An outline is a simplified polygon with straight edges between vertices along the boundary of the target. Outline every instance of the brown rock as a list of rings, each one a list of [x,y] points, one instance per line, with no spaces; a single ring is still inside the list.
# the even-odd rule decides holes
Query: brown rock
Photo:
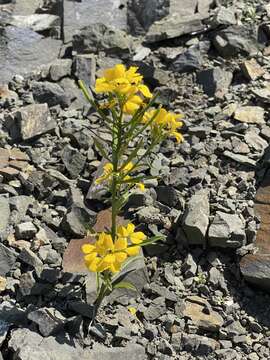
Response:
[[[264,180],[258,190],[256,195],[255,204],[255,213],[261,219],[260,228],[257,234],[255,245],[257,249],[257,252],[253,254],[248,254],[241,259],[240,266],[241,271],[246,280],[266,290],[270,290],[270,171],[268,171],[265,176]]]
[[[243,72],[247,79],[251,80],[255,80],[264,75],[265,71],[257,62],[255,59],[251,59],[243,62],[242,67]]]
[[[0,276],[0,293],[4,291],[5,291],[7,284],[7,279],[4,277]]]
[[[183,312],[183,316],[190,318],[194,324],[202,330],[209,331],[214,331],[212,332],[218,331],[223,324],[223,319],[216,311],[212,310],[210,305],[207,300],[204,299],[197,296],[190,296],[187,300],[185,304],[185,308]]]
[[[265,112],[263,108],[258,106],[241,106],[236,109],[234,115],[234,119],[244,123],[265,124],[264,115]]]
[[[0,174],[7,180],[13,180],[19,173],[19,171],[18,170],[11,167],[6,167],[1,169],[0,170]]]

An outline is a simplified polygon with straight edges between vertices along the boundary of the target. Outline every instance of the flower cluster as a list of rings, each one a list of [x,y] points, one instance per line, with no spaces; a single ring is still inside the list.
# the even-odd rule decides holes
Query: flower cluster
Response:
[[[152,110],[145,112],[143,119],[144,124],[145,123],[149,122],[153,132],[156,134],[163,134],[164,136],[173,137],[175,138],[177,142],[182,142],[183,138],[182,134],[177,130],[182,127],[183,123],[178,120],[184,117],[180,114],[176,114],[169,112],[163,108],[162,108],[158,110]],[[151,123],[151,118],[153,120]]]
[[[95,180],[95,183],[98,184],[104,183],[104,182],[109,184],[112,180],[114,174],[120,181],[124,181],[128,183],[128,181],[132,179],[130,175],[128,175],[133,169],[134,171],[134,165],[132,162],[128,162],[125,166],[123,166],[121,170],[114,172],[113,169],[113,164],[111,163],[106,163],[103,167],[103,174]],[[144,191],[144,184],[141,182],[137,182],[136,184],[140,190]]]
[[[85,244],[82,246],[82,250],[85,255],[84,257],[85,263],[89,271],[96,272],[104,272],[106,269],[112,273],[120,272],[122,263],[130,256],[135,256],[139,254],[140,249],[140,245],[146,238],[145,234],[140,231],[136,232],[135,227],[131,222],[126,226],[119,226],[117,229],[117,235],[115,241],[113,242],[111,234],[103,232],[99,234],[95,244]]]
[[[123,105],[123,112],[130,115],[134,114],[144,103],[143,98],[144,97],[149,99],[152,98],[152,94],[147,86],[143,82],[143,77],[137,72],[138,68],[132,66],[127,70],[125,66],[121,64],[117,64],[114,68],[110,68],[104,71],[104,76],[96,80],[95,89],[96,93],[107,93],[117,95]],[[114,100],[109,103],[109,108],[114,104]]]

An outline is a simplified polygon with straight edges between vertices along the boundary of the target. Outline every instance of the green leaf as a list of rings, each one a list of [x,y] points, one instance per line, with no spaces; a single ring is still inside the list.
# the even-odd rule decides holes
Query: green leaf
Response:
[[[113,284],[113,289],[123,289],[132,290],[136,292],[138,292],[137,288],[132,284],[130,282],[122,281],[118,283],[114,285]]]
[[[146,240],[141,243],[137,245],[132,245],[128,246],[129,248],[137,246],[140,246],[141,247],[149,245],[161,240],[165,239],[165,236],[164,236],[158,235],[160,236],[155,236],[151,238],[146,239]]]

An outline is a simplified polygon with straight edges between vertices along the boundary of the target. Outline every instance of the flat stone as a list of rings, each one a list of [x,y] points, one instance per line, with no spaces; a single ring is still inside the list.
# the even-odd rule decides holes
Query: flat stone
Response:
[[[85,156],[81,154],[79,150],[74,148],[69,145],[66,145],[63,149],[62,154],[61,152],[61,157],[64,164],[72,179],[73,178],[74,179],[78,177],[82,171],[85,165],[86,160]]]
[[[8,344],[9,349],[16,354],[17,359],[24,360],[37,360],[35,359],[44,360],[59,360],[59,357],[68,360],[78,360],[78,358],[82,360],[89,360],[89,352],[83,350],[83,348],[79,346],[75,339],[71,339],[71,343],[66,341],[65,334],[57,336],[50,336],[44,339],[41,335],[26,328],[18,328],[20,329],[13,330]]]
[[[75,74],[78,80],[83,80],[85,84],[89,87],[94,86],[95,82],[96,70],[96,60],[93,54],[79,54],[75,55]]]
[[[246,238],[243,222],[237,214],[229,214],[218,211],[215,216],[213,221],[209,228],[208,236],[209,238],[209,245],[215,247],[236,248],[241,246],[245,244]]]
[[[254,95],[258,98],[265,103],[270,103],[270,86],[268,85],[267,85],[263,88],[255,88],[251,90]]]
[[[27,74],[43,65],[47,65],[57,59],[62,42],[51,38],[45,38],[37,33],[29,29],[10,26],[6,26],[3,30],[1,35],[0,50],[1,65],[0,74],[0,82],[4,84],[9,82],[16,73],[22,75]]]
[[[15,251],[11,250],[3,244],[0,241],[0,274],[1,276],[5,276],[11,269],[12,267],[15,263],[17,258],[17,254]]]
[[[143,346],[138,344],[133,344],[131,343],[124,347],[116,347],[110,348],[100,345],[96,345],[90,350],[87,358],[84,358],[81,360],[127,360],[125,359],[134,360],[144,360],[146,359],[146,355],[145,350]]]
[[[163,19],[155,22],[151,25],[146,35],[145,39],[146,43],[152,43],[168,39],[176,38],[177,37],[195,32],[200,32],[206,29],[205,25],[201,21],[208,17],[198,13],[188,16],[184,17],[178,14],[169,15]]]
[[[246,76],[248,80],[255,80],[259,78],[264,75],[265,71],[257,62],[255,59],[251,59],[243,62],[242,67],[243,72],[245,76]]]
[[[7,284],[7,279],[4,277],[0,276],[0,293],[4,291],[5,291]],[[0,329],[0,333],[1,335],[1,331]],[[0,345],[1,347],[1,343]]]
[[[50,30],[56,28],[60,28],[60,19],[58,16],[50,14],[32,14],[30,15],[13,15],[8,23],[13,26],[21,28],[28,28],[36,32],[44,32],[42,31]]]
[[[230,85],[232,81],[233,75],[231,72],[223,70],[223,69],[219,67],[214,67],[216,68],[205,70],[204,70],[198,73],[197,77],[198,83],[202,85],[204,91],[207,95],[212,97],[215,96],[218,98],[223,98],[224,96],[228,91]]]
[[[209,200],[207,191],[201,191],[192,196],[188,204],[183,220],[182,227],[187,237],[189,244],[193,245],[196,244],[206,244],[206,233],[208,228],[210,211]]]
[[[194,325],[198,326],[201,330],[214,332],[218,331],[223,324],[224,323],[223,319],[216,311],[212,310],[210,304],[204,299],[197,296],[190,296],[185,303],[185,307],[183,313],[184,316],[190,318],[194,324]],[[205,308],[210,311],[205,312]]]
[[[234,119],[244,123],[259,124],[263,124],[265,123],[264,116],[265,112],[263,108],[258,106],[243,106],[236,108],[234,115]]]
[[[270,221],[270,171],[268,171],[262,183],[258,189],[255,200],[255,213],[261,219],[260,227],[257,233],[255,245],[258,250],[255,254],[247,254],[241,259],[240,266],[241,271],[244,277],[247,281],[268,291],[270,291]]]
[[[1,234],[5,233],[9,222],[10,212],[9,199],[4,197],[0,197],[0,234]]]
[[[40,103],[47,103],[49,107],[57,105],[61,105],[61,107],[68,107],[70,104],[71,99],[68,97],[66,93],[60,85],[56,83],[52,83],[47,81],[40,82],[36,81],[32,82],[32,86],[33,96],[36,101]]]
[[[31,250],[25,247],[26,248],[23,248],[18,258],[23,262],[33,267],[38,270],[41,270],[43,266],[43,264],[39,257]]]
[[[32,239],[35,235],[37,233],[37,229],[33,223],[31,222],[23,222],[25,223],[21,223],[16,226],[16,235],[17,239]]]
[[[83,0],[79,1],[69,0],[64,0],[64,36],[65,42],[71,41],[73,36],[76,31],[84,27],[101,21],[105,24],[110,24],[110,26],[120,29],[126,30],[127,26],[127,21],[126,6],[120,7],[120,0]]]
[[[58,81],[64,77],[69,76],[71,75],[72,61],[71,59],[58,59],[55,63],[51,65],[50,70],[50,76],[51,80],[56,81]]]
[[[100,51],[104,51],[110,54],[120,54],[118,52],[129,53],[133,42],[133,38],[125,33],[125,32],[115,28],[109,27],[102,23],[96,23],[83,28],[73,35],[73,50],[78,52],[82,54],[89,53],[97,53]]]
[[[223,154],[224,156],[229,158],[240,164],[245,165],[252,167],[256,167],[256,161],[252,159],[251,159],[247,156],[239,154],[236,154],[232,152],[226,150]]]
[[[53,308],[41,308],[36,310],[35,310],[28,313],[27,318],[37,324],[40,332],[44,337],[47,337],[58,332],[61,328],[62,329],[66,321],[65,317],[57,310]]]
[[[25,15],[29,15],[34,14],[41,5],[41,1],[39,0],[18,0],[20,1],[16,1],[14,7],[13,12],[14,14]]]

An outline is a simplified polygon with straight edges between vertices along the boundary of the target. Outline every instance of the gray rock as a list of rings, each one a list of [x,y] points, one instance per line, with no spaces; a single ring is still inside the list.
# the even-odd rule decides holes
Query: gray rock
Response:
[[[87,358],[85,353],[81,347],[73,339],[72,344],[67,342],[64,335],[58,337],[52,336],[45,338],[44,339],[41,335],[26,328],[21,328],[12,331],[10,339],[8,345],[9,349],[15,353],[18,360],[33,360],[38,358],[40,360],[59,360],[59,357],[68,360],[77,360],[78,358],[86,360]]]
[[[152,301],[148,308],[145,309],[143,313],[146,320],[151,321],[158,319],[158,318],[166,313],[166,309],[165,298],[163,297],[158,297]]]
[[[33,223],[31,222],[23,222],[25,223],[18,224],[16,227],[16,235],[17,239],[32,239],[35,235],[37,233],[37,229]]]
[[[32,204],[34,200],[32,197],[24,195],[20,195],[18,196],[14,196],[9,199],[10,208],[11,210],[15,210],[19,212],[21,219],[25,218],[23,217],[25,216],[30,204]]]
[[[60,85],[46,81],[44,82],[40,82],[34,81],[32,85],[33,96],[36,101],[40,103],[46,103],[50,106],[49,107],[57,105],[59,105],[63,107],[68,107],[70,104],[70,100]]]
[[[64,39],[66,43],[72,40],[72,38],[75,32],[80,29],[91,24],[94,24],[101,21],[105,24],[110,24],[110,26],[120,29],[126,30],[127,25],[127,21],[126,6],[120,7],[120,2],[117,0],[98,0],[98,2],[95,0],[86,0],[76,1],[64,0]]]
[[[58,16],[49,14],[32,14],[30,15],[13,15],[11,19],[8,23],[13,26],[21,28],[28,28],[36,32],[42,32],[54,29],[59,29],[60,27],[60,19]]]
[[[4,321],[9,324],[17,324],[17,327],[20,323],[25,325],[27,318],[26,320],[26,315],[24,311],[18,307],[18,304],[13,300],[5,300],[1,302],[0,307],[0,315],[1,321]]]
[[[42,262],[36,254],[31,250],[27,248],[23,248],[18,258],[25,263],[33,267],[38,270],[41,270],[43,266],[43,264]]]
[[[76,76],[78,80],[83,80],[85,84],[89,87],[93,86],[95,84],[96,66],[96,60],[93,54],[78,54],[76,55],[75,56],[75,76]]]
[[[197,77],[198,83],[202,85],[204,91],[207,95],[211,97],[215,96],[219,98],[223,98],[224,96],[228,91],[228,89],[232,81],[233,76],[231,72],[223,70],[223,69],[219,67],[215,67],[215,68],[202,71],[198,73]]]
[[[182,270],[185,272],[185,276],[188,277],[194,277],[196,275],[197,269],[197,265],[193,258],[192,254],[188,254],[188,255],[185,260],[183,264]]]
[[[170,0],[128,0],[128,6],[127,19],[130,33],[134,35],[141,35],[145,33],[154,22],[161,19],[169,14],[169,10]]]
[[[0,242],[0,276],[5,276],[11,269],[15,263],[17,258],[17,254],[15,251],[11,250],[5,246],[5,245]]]
[[[237,214],[229,214],[218,211],[215,216],[213,221],[209,228],[209,234],[208,232],[209,240],[209,245],[212,246],[230,248],[228,247],[236,248],[241,246],[245,244],[246,238],[243,222]]]
[[[10,212],[9,199],[1,196],[0,199],[0,237],[5,237],[6,233],[6,230],[9,223]]]
[[[6,338],[8,331],[10,327],[10,324],[2,320],[0,320],[0,347],[2,347],[2,345]],[[0,358],[1,360],[1,355]]]
[[[96,345],[90,350],[87,358],[83,358],[82,360],[95,360],[99,359],[104,360],[127,360],[125,359],[134,360],[145,360],[146,358],[145,350],[143,346],[138,344],[133,344],[131,343],[124,347],[118,347],[110,348],[100,345]]]
[[[1,65],[0,75],[1,83],[6,83],[10,81],[15,74],[23,75],[35,70],[43,65],[48,65],[57,59],[61,44],[61,41],[50,38],[46,38],[29,29],[19,28],[8,26],[1,30],[0,59],[1,58]]]
[[[256,167],[256,161],[252,159],[251,159],[247,156],[239,154],[235,154],[232,152],[226,150],[223,154],[224,156],[229,158],[241,164],[250,166],[251,167]]]
[[[189,244],[206,244],[206,233],[208,228],[209,220],[210,209],[208,195],[207,191],[200,191],[191,197],[186,210],[184,216],[182,223],[182,227],[187,237]]]
[[[57,61],[52,64],[49,71],[51,80],[56,81],[57,81],[63,78],[63,77],[70,76],[71,74],[72,60],[70,59],[58,59]]]
[[[236,25],[237,23],[237,21],[234,9],[232,8],[234,7],[227,7],[221,6],[217,8],[214,14],[208,22],[211,27],[216,27],[222,25]]]
[[[79,150],[74,148],[69,145],[66,145],[63,150],[61,154],[61,157],[64,164],[71,177],[74,179],[78,177],[83,170],[85,165],[86,160],[85,156],[82,155]]]
[[[22,295],[25,296],[30,295],[36,283],[32,272],[29,271],[21,275],[20,279],[19,288]]]
[[[56,126],[55,120],[52,119],[48,106],[45,102],[44,104],[35,104],[26,106],[17,111],[16,116],[19,122],[20,129],[20,133],[23,140],[27,140],[39,135],[43,134],[54,129]]]
[[[16,1],[14,5],[14,9],[13,10],[14,14],[23,15],[29,15],[34,14],[41,5],[41,1],[39,0],[19,0],[21,1]]]
[[[258,47],[256,39],[253,33],[246,28],[242,26],[232,26],[228,28],[220,31],[216,35],[214,39],[213,43],[220,55],[224,57],[230,57],[238,55],[236,54],[252,55],[258,53]]]
[[[189,352],[193,352],[196,354],[200,356],[209,355],[219,348],[219,344],[216,340],[209,338],[208,337],[194,334],[183,334],[182,339],[182,349]]]
[[[245,140],[249,147],[255,149],[255,151],[258,151],[262,156],[267,146],[268,148],[269,143],[257,134],[254,130],[250,129],[250,130],[246,132],[245,136]]]
[[[180,197],[180,193],[171,186],[160,186],[156,189],[157,195],[157,199],[162,203],[171,207],[175,207],[179,201]]]
[[[79,109],[81,110],[84,106],[89,104],[87,100],[85,98],[82,92],[79,88],[74,80],[68,77],[64,77],[59,83],[64,92],[65,93],[68,100],[68,103],[72,102],[70,106],[71,109]],[[91,95],[91,91],[89,89],[89,91]]]
[[[27,318],[37,324],[40,332],[44,337],[47,337],[53,334],[55,334],[60,330],[62,329],[66,321],[65,317],[57,310],[53,308],[41,308],[34,311],[32,311],[28,313]]]
[[[95,224],[96,218],[96,214],[83,206],[73,205],[72,207],[63,218],[63,219],[60,225],[67,235],[70,235],[74,237],[83,237],[86,233],[87,229]]]
[[[120,30],[109,27],[101,23],[97,23],[83,28],[73,36],[73,49],[79,53],[97,53],[100,51],[104,51],[110,54],[114,53],[118,54],[119,52],[124,53],[130,51],[132,44],[132,38],[124,32]]]
[[[198,13],[196,14],[184,17],[179,14],[173,14],[168,16],[161,20],[157,21],[151,25],[146,35],[145,39],[146,43],[152,43],[157,42],[163,40],[175,38],[183,35],[190,34],[194,32],[200,32],[205,30],[206,28],[202,21],[206,17]]]
[[[204,63],[204,56],[208,51],[210,47],[210,43],[208,41],[204,41],[192,46],[184,52],[176,57],[171,66],[172,70],[175,71],[182,73],[183,72],[187,72],[195,70],[200,70],[202,66]]]

